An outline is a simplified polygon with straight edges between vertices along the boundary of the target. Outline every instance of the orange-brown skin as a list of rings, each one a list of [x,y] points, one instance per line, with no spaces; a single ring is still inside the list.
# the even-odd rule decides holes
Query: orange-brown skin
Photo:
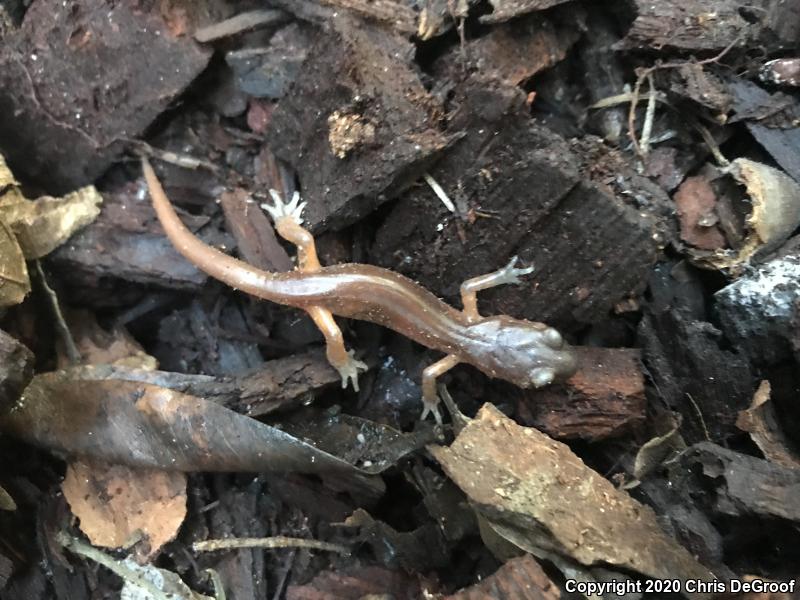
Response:
[[[306,310],[326,337],[329,362],[341,372],[344,386],[350,378],[357,390],[357,374],[367,367],[345,350],[341,333],[332,315],[363,320],[383,325],[425,346],[446,353],[446,357],[426,369],[423,375],[424,415],[430,411],[438,418],[435,378],[461,362],[469,363],[491,377],[499,377],[522,387],[539,387],[574,374],[576,366],[575,354],[555,330],[543,324],[504,316],[482,317],[477,312],[476,291],[505,283],[516,283],[519,275],[529,273],[530,269],[514,269],[512,261],[505,269],[469,280],[462,285],[463,311],[456,310],[408,278],[383,268],[362,264],[345,264],[323,267],[319,264],[311,234],[301,226],[299,216],[302,206],[282,205],[277,195],[273,194],[276,204],[270,211],[276,217],[276,229],[280,235],[298,247],[298,270],[279,273],[262,271],[205,244],[187,229],[179,219],[148,162],[143,160],[144,172],[154,207],[167,236],[180,253],[204,272],[234,288],[264,299]],[[279,212],[288,208],[293,214]]]

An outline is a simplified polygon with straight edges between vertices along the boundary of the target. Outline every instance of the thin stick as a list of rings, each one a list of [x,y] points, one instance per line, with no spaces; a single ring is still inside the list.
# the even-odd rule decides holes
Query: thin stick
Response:
[[[709,130],[703,125],[699,123],[695,123],[695,127],[700,133],[709,149],[721,167],[725,167],[730,165],[730,161],[722,154],[720,149]]]
[[[734,48],[743,36],[739,35],[724,49],[720,53],[713,57],[692,63],[688,61],[679,61],[654,65],[639,72],[634,88],[628,114],[628,135],[635,153],[641,158],[643,158],[642,152],[637,138],[635,125],[636,123],[636,108],[638,104],[641,86],[644,80],[656,71],[661,69],[676,68],[689,64],[702,65],[713,63],[718,61]]]
[[[76,365],[82,362],[82,357],[80,352],[76,345],[62,313],[57,294],[50,286],[47,280],[40,260],[35,260],[34,263],[43,288],[50,302],[54,315],[56,323],[56,329],[63,340],[68,358],[71,363]]]
[[[456,208],[455,206],[444,190],[430,174],[426,173],[423,176],[426,182],[448,210],[452,213],[456,213]]]
[[[131,570],[123,563],[114,559],[93,547],[61,531],[56,536],[57,542],[70,551],[93,561],[105,567],[123,579],[146,591],[156,600],[170,600],[170,597],[152,583],[146,579],[142,573]]]
[[[269,549],[282,548],[302,548],[336,552],[342,554],[349,554],[350,550],[346,546],[311,539],[277,536],[266,538],[236,538],[214,539],[196,542],[192,546],[195,552],[205,552],[221,550],[249,548],[265,548]]]
[[[702,413],[699,406],[694,399],[691,394],[687,392],[686,394],[696,412],[705,435],[707,441],[712,441],[708,430]]]
[[[655,116],[656,102],[656,93],[652,73],[647,78],[649,86],[649,96],[640,144],[641,150],[644,156],[649,155],[650,144],[653,125]]]

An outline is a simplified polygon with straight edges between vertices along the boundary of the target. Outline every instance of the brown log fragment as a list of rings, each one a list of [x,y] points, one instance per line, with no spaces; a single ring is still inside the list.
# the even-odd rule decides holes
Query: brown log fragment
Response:
[[[457,86],[453,103],[453,121],[448,127],[467,132],[431,171],[432,176],[452,198],[460,215],[449,212],[429,188],[418,185],[400,199],[377,233],[370,261],[403,273],[456,304],[460,284],[468,278],[496,270],[516,254],[523,262],[536,268],[519,286],[505,286],[483,292],[479,298],[483,314],[509,314],[565,328],[604,319],[618,302],[639,292],[660,248],[653,221],[628,205],[606,188],[581,177],[577,167],[581,160],[556,133],[531,122],[522,92],[493,78],[474,77]]]
[[[124,189],[104,195],[104,203],[99,216],[94,222],[79,232],[52,254],[52,259],[63,269],[75,275],[79,279],[94,282],[101,277],[115,277],[138,283],[152,284],[180,289],[199,289],[208,277],[182,257],[164,235],[147,197],[139,197],[133,189]],[[183,221],[194,232],[209,221],[207,217],[182,214]],[[214,232],[206,230],[198,234],[208,243],[215,243]]]
[[[709,442],[699,442],[682,454],[672,470],[670,481],[686,496],[703,499],[715,513],[738,517],[758,517],[784,519],[795,523],[800,521],[800,498],[797,493],[800,483],[800,470],[783,466],[730,450]],[[708,492],[711,486],[713,493]]]
[[[559,589],[547,575],[537,561],[531,555],[527,554],[508,561],[494,573],[482,581],[468,588],[463,589],[451,595],[446,596],[443,600],[510,600],[522,598],[530,600],[558,600],[561,596]]]
[[[124,141],[136,137],[164,110],[205,67],[211,53],[186,36],[168,8],[162,11],[160,3],[109,3],[104,0],[84,0],[66,3],[56,0],[42,0],[31,4],[20,27],[13,36],[5,36],[0,61],[0,143],[10,163],[20,175],[35,179],[51,193],[60,194],[91,182],[104,171],[124,147]]]
[[[730,45],[745,46],[761,41],[769,46],[796,39],[800,28],[800,15],[794,6],[787,3],[763,0],[747,7],[737,0],[669,0],[658,2],[646,0],[636,0],[637,17],[625,38],[620,45],[625,48],[654,48],[671,47],[690,50],[721,50]]]
[[[471,41],[467,44],[464,51],[472,62],[483,72],[495,71],[511,85],[518,85],[540,72],[556,64],[565,58],[567,52],[580,36],[577,28],[559,27],[546,18],[537,15],[531,18],[521,19],[493,27],[488,34]],[[462,55],[448,54],[448,58],[463,61]]]
[[[640,353],[639,349],[578,347],[579,370],[565,383],[525,392],[526,402],[531,415],[529,424],[558,439],[584,439],[593,441],[618,436],[625,433],[645,418],[646,401]]]
[[[240,258],[253,266],[263,270],[272,271],[288,271],[292,269],[293,265],[287,253],[278,241],[273,227],[265,213],[243,188],[237,188],[232,191],[223,193],[219,199],[224,212],[228,229],[236,239]]]
[[[439,129],[438,120],[443,111],[440,102],[425,89],[413,60],[414,46],[405,39],[342,14],[331,24],[336,31],[321,34],[288,94],[282,99],[273,115],[268,134],[270,146],[278,157],[292,165],[297,173],[308,205],[304,212],[305,222],[313,230],[341,227],[353,223],[386,200],[397,195],[418,179],[448,142]]]

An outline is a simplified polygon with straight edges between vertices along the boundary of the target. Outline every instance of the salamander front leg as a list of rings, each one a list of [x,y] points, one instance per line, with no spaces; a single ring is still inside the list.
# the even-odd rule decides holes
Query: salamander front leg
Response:
[[[296,246],[298,250],[298,270],[305,272],[311,272],[318,271],[321,267],[316,251],[314,238],[308,230],[302,227],[303,220],[302,211],[306,204],[305,202],[300,202],[300,196],[298,192],[294,192],[292,199],[288,204],[284,202],[276,190],[272,189],[269,191],[275,205],[262,204],[261,207],[271,215],[274,221],[276,230],[280,236]]]
[[[326,339],[326,355],[330,364],[337,369],[342,379],[342,389],[346,388],[348,381],[351,381],[355,391],[359,391],[358,378],[359,372],[367,370],[367,366],[364,362],[354,359],[352,350],[347,351],[344,345],[343,336],[330,311],[321,307],[314,306],[306,310]]]
[[[420,419],[424,420],[428,414],[432,414],[438,426],[442,424],[441,416],[438,410],[438,405],[440,401],[436,389],[436,382],[437,378],[457,365],[460,361],[456,355],[449,355],[424,369],[422,376],[422,397],[424,405],[423,411]]]
[[[474,321],[480,320],[480,316],[477,305],[477,292],[497,286],[507,284],[517,284],[521,283],[520,276],[529,274],[535,270],[533,266],[522,268],[518,268],[515,266],[518,260],[518,256],[514,256],[506,266],[494,272],[467,280],[461,286],[461,294],[463,306],[463,311],[469,320]]]

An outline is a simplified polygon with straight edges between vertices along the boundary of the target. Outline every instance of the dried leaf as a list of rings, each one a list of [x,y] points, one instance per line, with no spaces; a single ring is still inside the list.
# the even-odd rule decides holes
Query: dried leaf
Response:
[[[668,431],[647,441],[638,451],[634,461],[633,474],[636,480],[641,481],[650,473],[657,468],[672,454],[684,449],[686,445],[682,437],[678,432],[682,419],[680,414],[676,414],[669,417]]]
[[[31,288],[27,268],[22,250],[14,234],[0,217],[0,308],[11,306],[21,303]]]
[[[0,198],[0,220],[4,221],[16,235],[25,257],[30,260],[45,256],[67,240],[73,233],[92,222],[100,212],[101,196],[92,185],[58,198],[47,196],[31,201],[24,198],[17,188],[13,188]]]
[[[447,473],[468,496],[476,508],[497,531],[525,549],[537,548],[588,566],[600,563],[658,578],[695,578],[709,581],[715,577],[687,551],[661,530],[652,509],[639,503],[588,467],[564,444],[553,440],[534,429],[519,426],[488,403],[482,407],[476,418],[465,427],[450,447],[432,447],[431,451]]]
[[[360,469],[285,432],[238,414],[212,402],[149,384],[115,380],[77,379],[82,375],[91,379],[94,368],[85,368],[38,375],[32,381],[15,407],[0,420],[0,428],[30,442],[62,454],[89,457],[115,464],[183,471],[284,471],[330,475],[342,484],[349,484],[366,493],[378,494],[383,492],[382,479],[371,476],[392,464],[375,459],[370,469]]]
[[[68,466],[62,489],[72,511],[80,520],[80,527],[94,546],[126,549],[134,547],[139,561],[147,561],[155,555],[165,543],[174,538],[186,514],[186,474],[153,469],[135,469],[120,465],[110,465],[97,461],[84,460],[71,462]]]
[[[157,368],[158,362],[155,358],[145,352],[141,345],[121,326],[115,326],[113,330],[107,331],[98,324],[94,314],[84,310],[70,310],[66,317],[71,334],[84,364],[99,365],[104,364],[152,371]],[[58,358],[58,367],[67,368],[71,363],[66,355],[59,353]]]
[[[14,176],[7,164],[4,156],[0,153],[0,191],[4,191],[6,188],[13,187],[18,187],[19,183]]]
[[[791,444],[786,438],[779,424],[770,400],[771,392],[771,387],[768,380],[763,380],[754,394],[750,408],[739,412],[736,424],[738,428],[749,433],[751,437],[767,459],[782,466],[793,468],[800,468],[800,458],[791,448]]]

